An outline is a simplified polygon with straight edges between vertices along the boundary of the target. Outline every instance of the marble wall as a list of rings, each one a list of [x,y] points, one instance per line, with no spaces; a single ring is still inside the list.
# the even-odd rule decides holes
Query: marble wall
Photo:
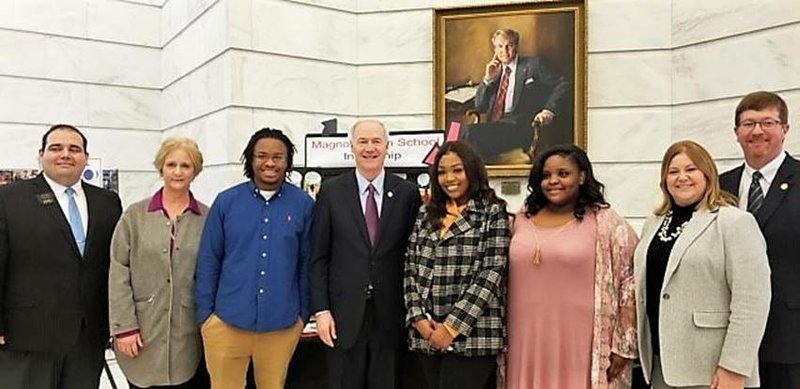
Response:
[[[129,202],[146,195],[158,185],[158,176],[152,172],[151,155],[163,137],[184,134],[199,140],[208,164],[195,186],[199,198],[210,203],[218,189],[241,180],[240,152],[253,130],[265,126],[284,128],[299,145],[306,133],[319,131],[321,121],[337,116],[342,130],[361,117],[377,117],[394,129],[430,128],[432,124],[432,21],[435,8],[508,3],[468,0],[11,0],[0,0],[0,134],[4,139],[0,166],[34,167],[38,138],[49,122],[68,121],[88,129],[92,154],[104,157],[104,166],[121,168],[124,200]],[[800,107],[800,55],[790,42],[800,35],[800,3],[790,0],[691,1],[687,0],[590,0],[588,4],[588,150],[614,207],[638,225],[658,200],[657,178],[660,155],[676,139],[693,138],[707,145],[725,168],[739,163],[739,151],[732,133],[732,112],[740,96],[757,88],[781,92],[791,107]],[[800,152],[800,138],[791,131],[787,147],[794,155]],[[509,195],[512,210],[520,207],[523,195]],[[513,180],[524,184],[525,179],[495,179],[494,185]],[[798,124],[798,109],[793,110],[790,121]]]

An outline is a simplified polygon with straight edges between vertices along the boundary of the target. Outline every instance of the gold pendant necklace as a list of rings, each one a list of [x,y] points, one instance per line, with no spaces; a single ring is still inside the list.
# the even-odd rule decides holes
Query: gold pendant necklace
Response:
[[[531,224],[534,228],[534,232],[533,236],[536,247],[534,255],[532,259],[532,264],[537,266],[541,264],[542,260],[541,255],[541,248],[543,243],[545,243],[561,232],[574,221],[577,220],[573,217],[571,218],[558,227],[558,229],[546,239],[540,241],[537,236],[535,229],[537,227],[534,222],[533,217],[530,217],[529,220]]]

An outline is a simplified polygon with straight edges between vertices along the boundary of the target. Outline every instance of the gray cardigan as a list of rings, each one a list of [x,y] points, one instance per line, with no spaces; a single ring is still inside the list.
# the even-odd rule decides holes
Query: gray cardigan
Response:
[[[732,206],[723,206],[713,211],[696,211],[672,248],[661,290],[661,303],[659,315],[661,359],[664,381],[671,386],[708,386],[717,367],[722,367],[747,377],[745,387],[758,386],[758,348],[765,329],[771,296],[770,275],[764,239],[753,216]],[[645,222],[641,240],[634,256],[634,269],[637,292],[637,307],[640,357],[645,376],[649,381],[653,370],[650,329],[646,312],[646,256],[648,248],[665,217],[652,216]]]
[[[175,239],[173,255],[170,260],[170,239],[171,221],[160,211],[148,212],[148,207],[152,198],[147,198],[130,206],[119,221],[112,239],[109,279],[109,304],[111,336],[139,329],[144,344],[137,358],[130,358],[121,353],[117,353],[118,363],[129,381],[140,387],[175,385],[188,381],[195,374],[202,352],[201,340],[198,327],[195,323],[194,276],[199,241],[208,209],[205,205],[198,202],[201,214],[187,212],[177,218],[175,228]]]

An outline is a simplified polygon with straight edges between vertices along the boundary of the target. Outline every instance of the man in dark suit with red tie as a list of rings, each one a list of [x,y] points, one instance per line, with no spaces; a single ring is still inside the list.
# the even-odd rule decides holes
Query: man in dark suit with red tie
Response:
[[[784,143],[789,129],[787,104],[781,97],[773,93],[761,91],[746,95],[737,106],[734,118],[734,131],[744,155],[744,164],[721,175],[720,182],[723,189],[739,196],[739,207],[753,213],[766,240],[768,257],[771,270],[772,299],[766,328],[759,352],[759,370],[762,389],[800,389],[800,291],[800,162],[784,151]]]
[[[390,389],[397,387],[399,354],[405,347],[404,327],[403,270],[407,241],[421,203],[417,186],[383,170],[388,147],[388,137],[384,125],[376,120],[361,120],[354,125],[350,133],[351,148],[356,162],[356,169],[324,182],[318,195],[313,226],[311,285],[311,312],[315,313],[319,337],[329,348],[327,352],[329,388],[359,389],[363,388]]]
[[[486,113],[486,122],[495,123],[500,130],[509,132],[498,136],[497,132],[488,134],[485,142],[481,139],[471,139],[471,143],[481,145],[479,148],[485,156],[485,143],[496,145],[491,150],[501,152],[513,148],[522,148],[526,150],[530,146],[533,134],[532,125],[535,121],[543,126],[549,125],[559,116],[563,116],[566,123],[570,117],[567,102],[570,93],[571,83],[568,78],[552,69],[541,56],[523,57],[518,56],[519,33],[511,29],[500,29],[493,34],[491,41],[495,56],[486,64],[483,80],[478,86],[475,98],[475,105],[477,112]],[[570,143],[572,135],[571,130],[564,134],[549,134],[545,130],[542,136],[550,139],[549,143]]]
[[[107,293],[110,239],[121,212],[120,200],[115,193],[81,182],[80,178],[87,163],[87,140],[76,127],[60,124],[52,127],[44,134],[39,155],[43,173],[33,179],[13,183],[0,189],[0,386],[4,389],[70,389],[97,388],[104,359],[104,350],[109,337]]]

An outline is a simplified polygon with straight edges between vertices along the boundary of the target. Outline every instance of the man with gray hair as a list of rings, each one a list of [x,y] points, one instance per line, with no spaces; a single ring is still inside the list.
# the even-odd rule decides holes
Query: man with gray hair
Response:
[[[311,286],[311,312],[315,313],[319,337],[329,348],[327,352],[329,385],[331,389],[345,388],[349,389],[372,388],[390,389],[397,387],[399,356],[404,347],[403,265],[407,243],[421,200],[416,186],[392,174],[387,174],[384,164],[388,148],[388,136],[385,126],[377,120],[360,120],[352,127],[350,135],[351,147],[356,163],[355,169],[323,183],[318,195],[313,227]]]
[[[495,130],[485,134],[486,139],[470,139],[472,144],[480,145],[479,150],[486,157],[485,143],[496,145],[494,152],[502,152],[512,148],[521,147],[526,150],[530,146],[533,135],[531,127],[534,122],[544,126],[551,124],[558,115],[568,115],[566,102],[571,86],[570,80],[556,71],[540,56],[522,57],[518,56],[519,42],[519,33],[512,29],[500,29],[493,34],[491,39],[494,55],[486,65],[483,80],[478,86],[475,98],[475,107],[478,112],[486,114],[486,121],[508,129],[512,132],[499,138]],[[496,142],[503,139],[508,140],[501,145]]]

